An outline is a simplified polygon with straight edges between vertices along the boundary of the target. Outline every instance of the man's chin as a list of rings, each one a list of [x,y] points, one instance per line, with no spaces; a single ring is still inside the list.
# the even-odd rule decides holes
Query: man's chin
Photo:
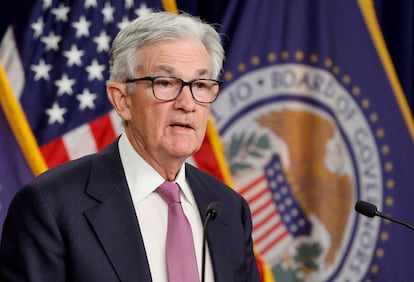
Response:
[[[201,147],[197,147],[193,146],[194,147],[186,146],[188,147],[184,146],[180,145],[181,146],[175,146],[172,150],[172,154],[177,158],[187,159],[189,157],[195,153]]]

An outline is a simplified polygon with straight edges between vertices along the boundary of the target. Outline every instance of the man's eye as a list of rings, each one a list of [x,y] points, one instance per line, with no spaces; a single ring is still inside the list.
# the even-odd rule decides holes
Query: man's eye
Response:
[[[167,79],[157,79],[155,82],[156,85],[162,87],[169,87],[173,85],[172,81]]]
[[[209,88],[208,87],[207,83],[203,82],[195,82],[193,85],[193,87],[201,89],[205,88]]]

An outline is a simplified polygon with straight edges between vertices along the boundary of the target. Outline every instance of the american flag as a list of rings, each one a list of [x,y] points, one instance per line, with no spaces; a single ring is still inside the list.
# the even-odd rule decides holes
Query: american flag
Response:
[[[239,193],[244,196],[248,202],[251,209],[253,222],[253,238],[256,249],[263,256],[267,262],[277,261],[277,257],[282,253],[281,250],[287,246],[296,237],[310,235],[312,226],[300,206],[292,194],[290,186],[285,176],[279,155],[274,154],[270,160],[264,168],[264,172],[239,190]]]
[[[108,54],[113,38],[123,26],[133,19],[154,10],[163,10],[161,1],[107,0],[37,0],[29,2],[19,17],[8,30],[3,38],[0,53],[13,89],[19,100],[48,167],[100,150],[115,139],[122,130],[120,121],[107,99],[105,85],[109,73],[108,64]]]

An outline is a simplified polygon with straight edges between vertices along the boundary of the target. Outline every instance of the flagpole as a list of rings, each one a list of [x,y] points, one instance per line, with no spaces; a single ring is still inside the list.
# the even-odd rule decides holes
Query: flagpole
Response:
[[[42,156],[37,143],[27,120],[19,103],[14,96],[12,90],[8,81],[7,76],[2,63],[0,61],[0,106],[3,110],[15,137],[31,170],[35,176],[47,170],[47,166]]]

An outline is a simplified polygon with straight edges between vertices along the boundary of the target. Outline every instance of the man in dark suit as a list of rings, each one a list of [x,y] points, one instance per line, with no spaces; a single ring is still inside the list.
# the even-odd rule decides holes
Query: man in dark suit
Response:
[[[216,80],[221,70],[224,54],[218,33],[210,26],[191,16],[158,12],[135,20],[122,30],[114,41],[110,58],[110,79],[107,85],[107,94],[115,110],[123,120],[125,132],[115,142],[99,153],[66,163],[39,176],[17,194],[11,205],[4,225],[0,250],[0,281],[88,281],[173,281],[165,248],[167,239],[169,208],[157,188],[165,182],[178,184],[181,205],[192,234],[197,278],[180,282],[199,281],[202,272],[202,236],[206,208],[212,202],[219,202],[222,208],[216,219],[211,222],[208,229],[205,274],[206,281],[260,281],[254,255],[251,236],[252,226],[249,208],[243,198],[223,183],[185,162],[201,145],[205,132],[211,103],[217,98],[220,82]]]

